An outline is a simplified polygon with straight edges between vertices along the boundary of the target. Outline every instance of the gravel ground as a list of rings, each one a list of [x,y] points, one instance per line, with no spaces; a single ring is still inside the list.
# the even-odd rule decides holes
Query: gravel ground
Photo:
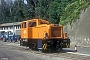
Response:
[[[7,49],[9,49],[15,52],[19,53],[19,55],[21,55],[25,57],[26,59],[27,60],[90,60],[90,56],[82,55],[77,54],[67,53],[62,51],[58,53],[42,53],[38,51],[30,50],[28,48],[20,46],[19,45],[18,43],[11,43],[5,42],[4,46],[0,46],[1,47]],[[35,56],[33,58],[29,57],[31,56]],[[3,45],[3,43],[0,44],[1,45]],[[72,53],[76,53],[78,52],[74,52]],[[15,59],[17,60],[20,58]],[[8,48],[6,47],[9,46]]]

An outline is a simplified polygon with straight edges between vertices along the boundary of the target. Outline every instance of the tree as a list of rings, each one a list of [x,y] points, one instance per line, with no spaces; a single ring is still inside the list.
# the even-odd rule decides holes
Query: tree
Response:
[[[12,7],[12,14],[14,22],[15,22],[18,21],[16,22],[24,20],[25,18],[23,11],[25,6],[24,1],[25,0],[18,0],[14,1],[14,3]]]
[[[6,20],[4,18],[4,11],[5,5],[4,7],[5,1],[3,0],[1,0],[1,15],[2,21]]]

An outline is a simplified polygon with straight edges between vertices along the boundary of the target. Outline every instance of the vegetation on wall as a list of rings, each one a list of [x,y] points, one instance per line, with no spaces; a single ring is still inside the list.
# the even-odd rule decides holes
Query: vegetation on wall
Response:
[[[90,3],[90,0],[26,0],[27,2],[28,3],[24,3],[24,0],[14,0],[14,2],[12,2],[9,4],[8,4],[3,0],[1,0],[0,9],[0,23],[5,23],[14,22],[18,22],[29,19],[36,18],[40,18],[45,19],[52,23],[58,24],[59,23],[64,25],[69,22],[72,23],[72,21],[73,21],[80,16],[79,15],[79,14],[82,9],[87,7]]]
[[[75,1],[71,3],[70,3],[65,7],[63,12],[64,12],[60,19],[62,21],[58,22],[64,25],[67,23],[71,23],[70,24],[74,21],[75,21],[75,19],[79,18],[79,15],[81,10],[86,8],[86,6],[87,8],[90,3],[90,0],[77,0]]]

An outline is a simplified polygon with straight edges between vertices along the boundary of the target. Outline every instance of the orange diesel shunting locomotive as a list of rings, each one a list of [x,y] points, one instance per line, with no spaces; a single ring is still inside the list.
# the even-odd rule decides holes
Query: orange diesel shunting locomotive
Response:
[[[68,38],[67,33],[63,33],[63,26],[58,24],[50,24],[48,21],[40,19],[30,19],[32,20],[23,21],[21,24],[21,40],[20,44],[23,44],[21,45],[26,46],[30,48],[30,49],[34,49],[49,50],[53,50],[51,49],[55,50],[54,49],[56,50],[64,48],[69,48],[70,46],[70,40],[71,39],[67,38],[67,36]]]

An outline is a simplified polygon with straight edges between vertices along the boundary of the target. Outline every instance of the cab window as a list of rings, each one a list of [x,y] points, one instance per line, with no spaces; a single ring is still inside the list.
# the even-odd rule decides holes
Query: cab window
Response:
[[[26,28],[26,23],[25,21],[22,25],[22,28]]]
[[[28,23],[29,27],[35,27],[36,26],[36,22],[30,22]]]

